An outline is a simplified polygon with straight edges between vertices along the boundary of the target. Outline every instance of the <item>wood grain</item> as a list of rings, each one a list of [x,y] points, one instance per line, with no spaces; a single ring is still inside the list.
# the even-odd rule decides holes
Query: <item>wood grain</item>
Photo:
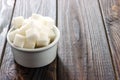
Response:
[[[0,74],[0,80],[56,80],[56,60],[47,66],[40,68],[34,68],[32,69],[23,67],[14,62],[13,56],[11,50],[10,46],[8,44],[5,50],[5,53],[2,64]],[[56,1],[54,0],[35,0],[37,1],[31,0],[17,0],[15,8],[14,17],[17,16],[24,16],[26,18],[30,16],[31,16],[32,13],[37,13],[41,14],[45,16],[49,16],[53,18],[55,21],[56,17]]]
[[[120,0],[99,0],[100,8],[101,6],[101,11],[103,15],[103,18],[106,30],[106,33],[108,36],[109,43],[111,51],[111,55],[113,60],[114,67],[116,75],[116,79],[119,80],[120,80],[120,43],[119,45],[120,41]]]
[[[10,1],[6,0],[0,0],[0,66],[1,64],[1,59],[3,54],[4,46],[4,45],[6,41],[6,34],[8,30],[8,28],[12,14],[13,9],[14,5],[14,2],[16,1],[8,0]]]
[[[58,26],[61,32],[61,36],[58,49],[58,67],[57,72],[58,76],[58,80],[115,80],[115,76],[114,71],[112,64],[109,48],[107,41],[101,14],[99,7],[98,0],[58,0]]]

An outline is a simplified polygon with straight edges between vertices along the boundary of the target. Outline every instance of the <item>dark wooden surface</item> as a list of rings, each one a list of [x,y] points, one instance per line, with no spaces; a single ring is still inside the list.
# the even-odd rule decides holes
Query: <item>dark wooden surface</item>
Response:
[[[114,80],[115,78],[114,72],[110,55],[110,53],[106,37],[103,23],[97,0],[73,0],[66,1],[64,0],[59,0],[58,3],[58,26],[61,32],[61,37],[58,49],[58,80],[89,80]]]
[[[120,41],[120,0],[18,0],[16,1],[16,5],[14,7],[14,0],[0,0],[0,62],[2,62],[0,66],[0,80],[120,80],[120,59],[119,61],[120,55],[119,56],[120,51],[119,49],[120,47],[119,43]],[[52,63],[47,66],[40,68],[34,68],[32,69],[23,67],[14,62],[13,56],[10,47],[5,40],[6,38],[6,34],[9,27],[11,16],[12,18],[12,11],[14,11],[13,17],[18,16],[20,15],[25,17],[25,18],[29,17],[32,13],[38,13],[44,15],[50,16],[51,17],[56,21],[56,25],[57,25],[61,33],[61,37],[59,42],[58,45],[57,57]],[[9,5],[6,6],[6,1]]]
[[[101,8],[101,9],[103,16],[105,27],[109,42],[111,52],[112,60],[113,58],[113,63],[114,67],[117,80],[120,80],[120,43],[119,45],[120,41],[120,18],[119,20],[120,16],[120,0],[109,0],[110,5],[109,3],[108,5],[108,1],[102,0],[100,1],[99,1]]]

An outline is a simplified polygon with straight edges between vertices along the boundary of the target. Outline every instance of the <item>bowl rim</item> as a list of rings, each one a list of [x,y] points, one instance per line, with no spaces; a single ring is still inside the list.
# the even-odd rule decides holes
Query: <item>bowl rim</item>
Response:
[[[55,32],[56,36],[53,42],[51,43],[47,46],[39,48],[32,49],[22,48],[18,47],[14,45],[13,44],[10,40],[9,38],[9,34],[14,28],[13,27],[8,31],[7,35],[7,39],[8,43],[12,46],[11,47],[20,51],[29,52],[34,52],[43,51],[48,49],[52,47],[58,42],[60,37],[60,33],[59,29],[55,26],[53,28]]]

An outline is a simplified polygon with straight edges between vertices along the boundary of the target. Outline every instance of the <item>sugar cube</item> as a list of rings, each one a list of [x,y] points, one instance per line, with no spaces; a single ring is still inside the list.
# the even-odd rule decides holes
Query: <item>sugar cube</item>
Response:
[[[49,32],[49,36],[51,43],[53,41],[56,35],[55,34],[53,30],[51,29]]]
[[[30,41],[32,40],[27,40],[27,38],[25,41],[24,48],[33,49],[35,48],[35,42]]]
[[[43,22],[43,24],[50,28],[53,28],[53,25],[55,25],[55,23],[53,19],[49,17],[44,17]]]
[[[21,16],[14,18],[12,22],[12,24],[13,24],[15,28],[20,28],[22,25],[24,21],[24,18]]]
[[[31,14],[33,15],[29,18],[32,19],[39,20],[43,18],[41,15],[37,14]]]
[[[26,23],[27,24],[31,22],[31,19],[25,19],[22,25],[23,27]]]
[[[37,47],[47,46],[50,42],[50,38],[49,38],[47,33],[46,35],[46,33],[41,31],[40,33],[40,37],[37,41]]]
[[[13,42],[14,39],[17,32],[18,34],[19,30],[20,29],[16,29],[16,30],[11,31],[8,36],[9,36],[10,41]]]
[[[24,25],[19,29],[19,33],[23,35],[25,35],[25,31],[32,27],[32,23],[30,22]]]
[[[39,33],[35,28],[31,28],[27,30],[26,30],[25,34],[26,32],[26,39],[30,40],[34,42],[36,42],[39,37]]]
[[[25,36],[19,35],[21,34],[16,34],[14,39],[13,44],[18,47],[23,48],[25,41]]]

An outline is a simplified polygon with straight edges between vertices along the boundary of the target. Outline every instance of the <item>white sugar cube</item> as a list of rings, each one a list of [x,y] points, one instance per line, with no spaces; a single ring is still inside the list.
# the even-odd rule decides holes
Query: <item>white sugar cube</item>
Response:
[[[37,47],[40,47],[49,45],[50,41],[50,38],[49,38],[47,33],[41,31],[40,33],[40,37],[37,41]]]
[[[12,22],[12,24],[13,24],[15,28],[20,28],[22,25],[24,21],[24,18],[21,16],[14,18]]]
[[[30,41],[32,40],[27,40],[27,38],[25,41],[24,48],[33,49],[35,48],[35,42]]]
[[[51,42],[54,40],[56,35],[55,34],[53,30],[50,30],[49,33],[49,37]]]
[[[44,17],[43,22],[43,24],[50,28],[53,28],[53,25],[55,25],[55,23],[53,19],[49,17]]]
[[[33,15],[29,18],[32,19],[39,20],[43,18],[41,15],[37,14],[31,14]]]
[[[26,32],[26,39],[30,40],[34,42],[36,42],[39,37],[39,33],[35,28],[31,28],[27,30],[26,30],[25,34]]]
[[[20,29],[16,29],[16,30],[11,31],[8,36],[9,36],[10,41],[13,42],[14,39],[17,32],[18,34],[19,30]]]
[[[22,26],[31,22],[31,19],[25,19],[22,25]]]
[[[40,30],[42,29],[44,25],[40,23],[36,20],[32,20],[32,26],[37,29]]]
[[[32,27],[32,23],[30,22],[24,25],[19,29],[19,33],[23,35],[25,35],[25,31],[31,28]]]
[[[19,35],[21,34],[16,34],[14,39],[13,44],[18,47],[23,48],[25,41],[25,36]]]
[[[50,31],[50,28],[49,28],[45,26],[43,26],[41,30],[47,33],[47,35]]]

